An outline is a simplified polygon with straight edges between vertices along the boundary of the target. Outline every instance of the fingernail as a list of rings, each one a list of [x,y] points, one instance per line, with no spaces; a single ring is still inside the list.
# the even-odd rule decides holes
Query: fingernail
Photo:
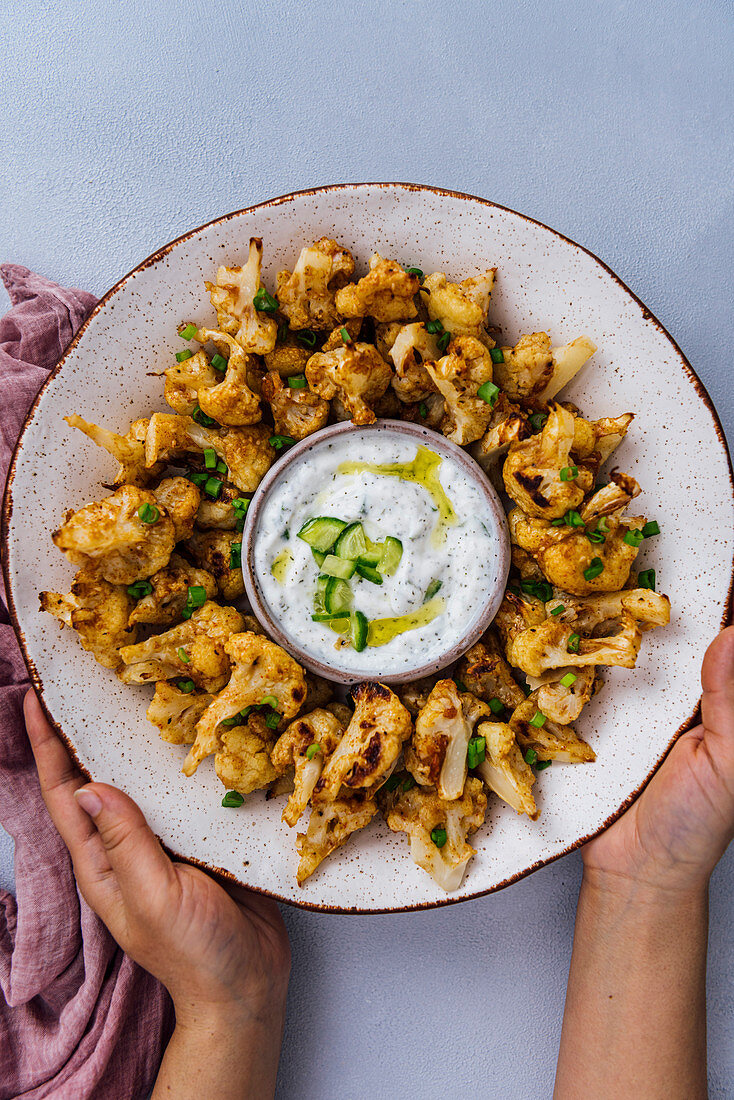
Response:
[[[92,790],[88,788],[80,788],[75,793],[75,797],[78,803],[85,812],[92,818],[96,817],[102,809],[102,802],[98,795]]]

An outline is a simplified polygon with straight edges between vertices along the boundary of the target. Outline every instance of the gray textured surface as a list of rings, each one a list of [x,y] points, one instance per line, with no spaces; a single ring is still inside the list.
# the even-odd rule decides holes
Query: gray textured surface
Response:
[[[714,398],[730,438],[734,424],[731,378],[732,222],[732,8],[722,0],[598,4],[592,0],[565,3],[398,0],[340,5],[317,0],[268,4],[145,2],[46,3],[0,0],[3,106],[0,256],[99,293],[164,241],[219,214],[292,189],[348,180],[409,180],[471,191],[537,217],[592,249],[620,274],[676,337]],[[295,963],[279,1091],[282,1100],[360,1100],[368,1096],[438,1100],[453,1092],[541,1100],[551,1093],[580,864],[575,854],[496,896],[436,912],[392,917],[331,917],[288,911]],[[711,1096],[734,1097],[733,954],[728,930],[734,894],[734,859],[730,852],[715,875],[712,891],[709,1009]],[[10,844],[0,835],[0,883],[12,878]]]

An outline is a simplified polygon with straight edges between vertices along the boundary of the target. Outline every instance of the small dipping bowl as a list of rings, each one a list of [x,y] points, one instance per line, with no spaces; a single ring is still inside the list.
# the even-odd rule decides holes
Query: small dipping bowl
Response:
[[[325,428],[296,444],[272,466],[252,497],[243,534],[242,566],[245,588],[252,610],[270,637],[313,673],[345,685],[367,680],[402,683],[430,675],[453,663],[480,638],[496,615],[504,593],[511,561],[506,518],[499,497],[479,465],[464,450],[430,429],[405,421],[381,420],[362,428],[345,421]],[[381,611],[385,618],[418,611],[431,597],[431,584],[411,592],[412,584],[428,580],[434,558],[448,560],[454,550],[456,564],[442,594],[437,588],[432,596],[444,609],[428,624],[403,632],[385,645],[369,645],[360,652],[344,644],[327,623],[311,621],[319,567],[309,546],[297,534],[306,519],[329,515],[350,522],[363,521],[369,538],[379,515],[380,539],[390,535],[403,541],[403,556],[394,577],[385,577],[383,589],[355,575],[353,606],[365,612],[369,620],[382,617],[366,613],[399,585],[401,600],[411,595],[411,607]],[[441,514],[430,491],[420,481],[397,485],[403,479],[374,471],[348,471],[349,484],[329,494],[332,485],[322,476],[331,461],[377,464],[411,462],[422,446],[442,460],[437,472],[441,486],[456,512],[455,522],[442,524],[442,545],[434,539]],[[424,550],[419,554],[419,537],[411,538],[411,530],[422,532]],[[273,574],[277,546],[284,559]],[[395,510],[388,521],[381,512],[394,506]],[[363,511],[371,492],[372,506]]]

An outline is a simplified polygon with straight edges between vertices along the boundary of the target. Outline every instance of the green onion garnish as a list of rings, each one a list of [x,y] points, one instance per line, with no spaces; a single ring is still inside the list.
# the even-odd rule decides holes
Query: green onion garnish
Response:
[[[127,591],[128,595],[137,600],[138,600],[152,593],[153,587],[149,581],[145,580],[138,580],[127,587]]]
[[[426,419],[428,415],[428,409],[427,404],[422,400],[418,405],[418,412],[422,419]]]
[[[558,604],[555,608],[551,609],[550,614],[554,616],[559,615],[565,610],[565,606],[562,604]]]
[[[560,481],[567,482],[575,479],[578,477],[579,471],[577,466],[575,465],[561,468],[560,473]]]
[[[534,765],[537,760],[537,754],[536,750],[530,748],[525,751],[524,758],[525,762],[529,765]]]
[[[278,703],[278,699],[274,695],[270,694],[262,698],[258,706],[269,706],[276,710]]]
[[[228,467],[227,467],[223,460],[218,460],[216,466],[216,472],[225,477],[229,474]]]
[[[424,275],[423,271],[417,267],[406,267],[405,269],[406,273],[417,278],[422,279]]]
[[[211,448],[206,448],[204,451],[204,463],[206,468],[213,470],[215,469],[218,461],[216,451]]]
[[[340,334],[344,343],[348,344],[352,342],[352,338],[348,331],[346,327],[341,327]]]
[[[272,313],[276,312],[279,304],[277,299],[269,294],[269,293],[264,287],[260,287],[253,298],[253,304],[257,310],[261,312]]]
[[[543,760],[537,762],[536,769],[537,771],[541,771],[551,766],[552,762],[551,760]]]
[[[444,331],[439,338],[437,342],[438,346],[441,351],[445,351],[447,348],[451,340],[451,332]]]
[[[239,808],[244,802],[244,797],[240,792],[233,790],[229,790],[223,797],[221,805],[225,808]]]
[[[184,350],[180,351],[175,354],[176,361],[180,363],[187,360],[193,356],[193,352],[189,349]]]
[[[278,328],[277,337],[278,341],[283,342],[286,340],[288,334],[289,328],[288,322],[282,322]]]
[[[321,751],[321,747],[319,743],[315,742],[308,746],[306,752],[306,756],[307,760],[311,761],[317,753]]]
[[[225,373],[228,366],[228,361],[220,354],[216,354],[212,357],[211,364],[214,369],[221,373]]]
[[[199,488],[203,488],[208,476],[204,471],[191,471],[188,475],[189,480]]]
[[[447,833],[445,827],[437,826],[430,832],[431,839],[435,846],[440,849],[447,843]]]
[[[243,516],[246,514],[250,504],[250,498],[240,497],[235,499],[230,503],[236,514]]]
[[[467,750],[467,765],[469,769],[474,769],[486,759],[486,738],[479,736],[470,738]]]
[[[242,546],[241,542],[232,542],[230,549],[230,560],[229,567],[231,570],[240,569],[242,564],[241,558]]]
[[[565,688],[571,687],[577,680],[579,678],[574,674],[569,672],[560,680],[560,684]]]
[[[141,521],[146,524],[151,525],[157,522],[160,517],[160,511],[157,507],[146,502],[138,508],[138,515]]]
[[[567,651],[569,652],[578,654],[580,647],[580,635],[577,633],[572,633],[569,638],[567,644]]]
[[[504,711],[505,707],[501,700],[497,697],[494,697],[489,700],[488,704],[492,713],[496,715],[500,714]]]
[[[266,716],[265,721],[266,726],[271,729],[276,729],[280,721],[280,715],[276,713],[272,713]]]
[[[490,356],[493,363],[497,364],[504,363],[504,356],[503,351],[501,347],[496,347],[491,349],[490,350]]]
[[[178,658],[184,663],[190,663],[191,658],[186,652],[182,646],[177,649]]]
[[[593,557],[587,569],[583,571],[584,578],[589,582],[594,579],[602,573],[604,566],[602,559],[595,557]]]
[[[238,714],[230,718],[225,719],[221,721],[220,725],[229,728],[242,724],[242,718],[240,714]]]
[[[459,692],[464,693],[468,692],[468,688],[464,682],[458,678],[454,677],[454,682]]]
[[[402,782],[401,787],[402,792],[406,792],[416,786],[416,781],[412,775],[408,775]]]
[[[547,720],[547,716],[537,710],[532,719],[529,720],[529,725],[535,728],[542,728]]]
[[[491,406],[494,406],[499,396],[500,392],[499,388],[492,381],[487,381],[478,388],[477,396]]]
[[[205,427],[211,427],[218,426],[216,420],[203,412],[197,403],[192,413],[192,419],[196,422]]]
[[[535,597],[545,602],[550,601],[553,597],[553,591],[552,587],[547,581],[527,580],[520,580],[520,589],[527,594]]]
[[[296,441],[294,438],[283,435],[274,435],[269,438],[269,444],[277,450],[281,449],[288,446],[294,445]]]
[[[315,347],[317,340],[316,333],[310,329],[304,329],[296,332],[296,340],[305,347],[310,348]]]
[[[643,525],[642,530],[643,538],[648,538],[652,536],[660,534],[660,528],[657,521],[649,521]]]
[[[181,338],[187,341],[191,340],[196,335],[197,327],[194,323],[189,323],[180,330],[179,334]]]
[[[204,486],[204,492],[215,500],[219,495],[222,488],[222,481],[215,477],[209,477]]]
[[[548,418],[548,413],[536,412],[529,417],[529,422],[534,433],[540,432]]]
[[[600,544],[605,542],[605,535],[597,529],[595,530],[586,530],[585,534],[589,541],[593,543]]]
[[[610,526],[608,521],[606,517],[601,517],[598,522],[597,526],[597,530],[605,534],[610,532]]]
[[[381,789],[388,793],[392,792],[400,784],[400,776],[397,774],[392,774],[386,781]]]
[[[569,527],[584,527],[584,521],[577,510],[569,509],[562,518],[562,522]]]
[[[427,333],[434,334],[438,334],[443,332],[443,326],[441,320],[432,320],[427,322],[425,326]]]
[[[183,680],[179,680],[176,685],[179,690],[183,693],[187,694],[191,693],[194,689],[194,684],[193,680],[189,679],[185,679]]]
[[[644,536],[641,530],[628,530],[623,537],[623,542],[628,545],[634,548],[638,548],[643,540]]]
[[[302,389],[306,388],[308,384],[305,375],[301,374],[288,377],[287,382],[288,387],[294,389]]]
[[[638,573],[638,586],[655,592],[656,577],[654,569],[648,569]]]
[[[187,591],[187,600],[182,614],[185,619],[190,619],[194,610],[202,606],[206,601],[206,589],[202,586],[188,586]]]

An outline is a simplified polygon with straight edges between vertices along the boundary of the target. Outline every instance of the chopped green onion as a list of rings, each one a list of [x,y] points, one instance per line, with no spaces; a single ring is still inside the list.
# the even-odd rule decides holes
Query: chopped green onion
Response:
[[[524,758],[525,762],[529,765],[534,765],[537,760],[537,751],[529,747],[524,754]]]
[[[306,757],[308,761],[312,760],[315,755],[321,751],[321,747],[319,743],[315,742],[308,746],[306,753]]]
[[[202,586],[188,586],[186,604],[182,613],[185,619],[191,618],[193,611],[203,605],[207,600],[206,589]]]
[[[208,476],[204,471],[191,471],[188,475],[189,478],[197,487],[202,488],[206,481]]]
[[[425,594],[424,601],[425,602],[433,598],[442,587],[442,581],[438,579],[435,579],[430,582]]]
[[[137,600],[138,600],[152,593],[153,587],[151,583],[147,580],[138,580],[127,587],[127,591],[128,595]]]
[[[596,544],[603,544],[605,541],[605,535],[596,528],[598,530],[586,530],[585,534],[589,541]]]
[[[445,828],[438,826],[431,831],[431,839],[435,846],[440,849],[447,843],[447,833]]]
[[[204,492],[215,500],[219,495],[222,488],[222,481],[214,477],[209,477],[204,486]]]
[[[593,557],[587,569],[583,570],[583,575],[586,581],[589,582],[596,578],[603,572],[604,564],[601,558]]]
[[[458,678],[454,677],[454,681],[459,692],[465,693],[468,692],[468,688],[464,682]]]
[[[277,337],[278,341],[283,342],[286,340],[289,330],[289,325],[287,321],[280,324],[278,328]]]
[[[486,759],[486,738],[477,735],[469,740],[467,751],[467,765],[469,769],[474,769]]]
[[[219,724],[223,726],[229,728],[242,724],[242,717],[240,713],[230,718],[222,720]]]
[[[487,381],[478,388],[477,396],[491,406],[494,406],[499,396],[500,392],[499,388],[492,381]]]
[[[230,570],[240,569],[242,565],[241,555],[242,551],[242,546],[241,542],[233,542],[230,547],[230,561],[229,566]]]
[[[552,762],[551,760],[542,760],[537,762],[536,769],[537,771],[541,771],[551,766]]]
[[[569,652],[578,654],[580,646],[580,635],[577,633],[572,633],[569,638],[567,644],[567,651]]]
[[[277,709],[278,705],[278,699],[274,695],[270,694],[263,697],[263,698],[258,705],[261,706],[269,706],[273,708],[273,709]]]
[[[234,509],[235,513],[243,517],[246,514],[250,504],[250,498],[240,497],[234,499],[231,503],[232,508]]]
[[[552,587],[547,581],[527,580],[520,580],[520,589],[527,594],[535,597],[546,603],[553,598],[553,591]]]
[[[554,616],[561,614],[565,610],[565,606],[562,604],[558,604],[555,608],[551,609],[550,614]]]
[[[536,412],[529,417],[529,422],[534,433],[540,432],[548,418],[548,413]]]
[[[211,364],[214,369],[221,373],[226,373],[228,366],[228,361],[220,354],[216,354],[212,357]]]
[[[265,721],[266,726],[271,729],[276,729],[280,721],[280,715],[276,713],[273,713],[266,716]]]
[[[584,527],[584,521],[577,510],[569,509],[562,518],[562,522],[567,526],[574,528],[575,527]]]
[[[224,477],[228,476],[229,472],[228,468],[223,460],[218,460],[216,466],[216,472]]]
[[[264,287],[260,287],[253,298],[253,304],[257,310],[261,312],[272,313],[276,312],[279,304],[277,299],[269,294],[269,293]]]
[[[606,517],[601,517],[597,524],[597,530],[605,534],[610,532],[610,527],[608,521]]]
[[[203,412],[197,403],[192,413],[192,419],[196,422],[205,427],[213,427],[218,426],[216,420]]]
[[[296,340],[303,346],[309,348],[315,347],[317,340],[316,333],[310,329],[304,329],[296,332]]]
[[[427,333],[434,334],[438,334],[443,332],[443,326],[441,320],[432,320],[427,322],[425,326]]]
[[[179,690],[184,693],[187,694],[191,693],[194,689],[194,684],[193,680],[189,679],[185,679],[183,680],[179,680],[176,685]]]
[[[547,716],[540,711],[536,711],[534,717],[529,721],[529,725],[535,728],[542,728],[545,724],[547,720]]]
[[[216,451],[211,448],[206,448],[204,451],[204,463],[206,468],[213,470],[215,469],[218,461]]]
[[[221,805],[225,808],[239,808],[244,802],[244,797],[240,792],[233,790],[228,790],[223,798]]]
[[[177,649],[177,654],[180,660],[184,663],[190,663],[191,658],[186,652],[182,646]]]
[[[426,419],[428,415],[428,409],[427,404],[422,400],[418,405],[418,412],[422,419]]]
[[[277,450],[280,450],[284,448],[295,444],[296,440],[291,437],[283,435],[274,435],[269,438],[269,444]]]
[[[561,468],[560,473],[560,481],[567,482],[576,479],[579,474],[578,466],[574,465]]]
[[[189,323],[180,330],[179,334],[182,339],[189,341],[197,334],[197,327],[194,323]]]
[[[655,592],[656,577],[654,569],[648,569],[638,573],[638,586]]]
[[[494,697],[490,699],[488,704],[492,713],[498,715],[502,713],[505,708],[503,703],[498,697]]]
[[[156,523],[160,517],[160,511],[157,507],[146,502],[138,508],[138,515],[142,522],[149,525]]]
[[[624,543],[634,548],[638,548],[643,540],[643,535],[641,530],[628,530],[625,534],[623,538]]]
[[[402,792],[406,792],[416,786],[416,781],[411,774],[409,775],[402,781],[401,788]]]
[[[340,334],[344,343],[348,344],[352,343],[352,338],[349,332],[346,327],[341,327]]]
[[[422,280],[424,276],[423,272],[420,268],[416,267],[406,267],[405,270],[408,275],[414,276]]]
[[[496,347],[491,349],[490,350],[490,356],[493,363],[497,364],[504,363],[504,356],[503,351],[501,347]]]
[[[389,793],[396,789],[400,782],[400,778],[399,774],[393,774],[386,780],[381,789],[388,793]]]
[[[302,389],[307,388],[308,384],[305,375],[301,374],[288,377],[287,382],[288,387],[294,389]]]
[[[184,350],[180,351],[175,354],[176,361],[180,363],[187,360],[193,356],[193,352],[189,349]]]
[[[567,688],[571,687],[577,680],[578,678],[575,674],[568,672],[560,681],[561,687]]]
[[[441,351],[445,351],[447,348],[451,340],[451,333],[447,331],[444,331],[439,338],[437,342],[438,346]]]

